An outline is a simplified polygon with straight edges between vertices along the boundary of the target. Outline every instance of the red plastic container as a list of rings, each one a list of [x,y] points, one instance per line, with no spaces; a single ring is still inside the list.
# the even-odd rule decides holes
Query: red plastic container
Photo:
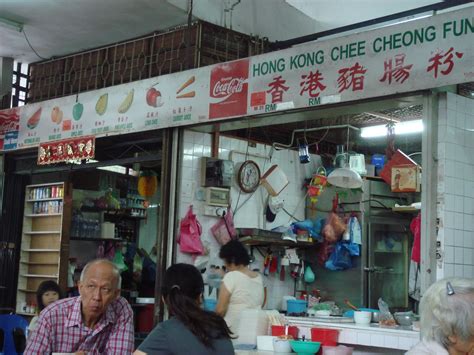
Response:
[[[337,344],[339,334],[339,330],[335,329],[323,328],[311,328],[311,340],[314,342],[320,342],[322,346],[336,346]]]
[[[280,336],[285,335],[285,326],[280,326],[272,325],[271,328],[272,336]],[[298,327],[294,326],[288,326],[288,335],[291,335],[295,340],[298,339],[299,330]]]
[[[137,330],[138,332],[149,333],[153,329],[154,313],[154,304],[148,304],[140,308],[137,318]]]

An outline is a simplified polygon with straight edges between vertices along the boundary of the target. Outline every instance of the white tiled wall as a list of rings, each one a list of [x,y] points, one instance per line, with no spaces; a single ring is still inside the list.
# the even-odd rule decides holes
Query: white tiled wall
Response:
[[[179,204],[179,219],[184,216],[190,204],[192,204],[197,217],[203,228],[202,240],[211,250],[209,264],[221,265],[222,261],[218,257],[219,246],[209,230],[212,225],[217,222],[219,218],[202,215],[204,202],[197,200],[196,193],[200,188],[201,182],[201,173],[200,166],[202,157],[209,157],[211,153],[211,135],[187,130],[184,135],[181,192]],[[287,174],[290,183],[280,195],[285,201],[284,208],[300,220],[304,219],[305,191],[301,189],[304,178],[312,167],[311,164],[301,165],[296,151],[274,151],[271,161],[263,157],[269,157],[271,146],[257,143],[256,147],[248,147],[248,158],[258,163],[262,174],[274,164],[278,164],[281,169]],[[290,217],[283,212],[279,213],[273,223],[266,222],[264,213],[267,194],[265,189],[261,187],[249,198],[250,194],[241,193],[239,198],[239,190],[234,178],[234,185],[231,189],[231,203],[234,210],[238,199],[240,207],[234,217],[235,227],[245,227],[270,229],[290,222]],[[280,281],[278,273],[265,278],[268,295],[267,308],[279,308],[282,296],[293,294],[293,281],[287,273],[285,281]],[[230,159],[236,163],[246,161],[247,141],[220,136],[219,159]],[[263,258],[255,251],[256,260],[251,267],[263,270]],[[193,262],[192,257],[178,252],[177,262]]]
[[[441,243],[444,253],[442,262],[438,263],[437,278],[456,276],[457,277],[474,277],[474,131],[468,131],[474,129],[474,100],[450,93],[448,93],[440,98],[439,105],[438,130],[438,193],[437,200],[439,224],[438,239]]]

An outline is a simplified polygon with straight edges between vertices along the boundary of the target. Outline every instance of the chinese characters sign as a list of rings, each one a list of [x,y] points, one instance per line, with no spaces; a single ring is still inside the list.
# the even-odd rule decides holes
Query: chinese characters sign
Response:
[[[76,161],[92,159],[95,155],[95,136],[85,136],[85,137],[65,139],[66,140],[57,141],[46,143],[40,143],[38,150],[38,155],[37,164],[40,165],[55,164],[53,163]]]
[[[249,70],[249,93],[251,98],[248,113],[253,115],[294,108],[306,108],[331,103],[344,102],[432,88],[472,81],[474,80],[474,6],[462,10],[355,34],[327,40],[321,40],[285,50],[252,57]]]
[[[96,137],[212,122],[250,115],[256,115],[280,110],[303,109],[326,104],[351,101],[409,92],[474,81],[474,5],[461,10],[336,38],[313,42],[287,49],[253,57],[134,82],[25,106],[13,111],[0,111],[0,140],[5,139],[4,151],[37,146],[42,143],[91,135]]]

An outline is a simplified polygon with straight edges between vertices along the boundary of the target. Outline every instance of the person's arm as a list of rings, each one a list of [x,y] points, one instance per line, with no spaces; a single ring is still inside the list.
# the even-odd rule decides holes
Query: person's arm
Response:
[[[50,319],[50,313],[43,313],[39,318],[36,324],[35,330],[30,334],[28,336],[26,348],[24,352],[26,354],[48,354],[53,351],[52,346],[52,339],[53,333],[51,324]]]
[[[147,353],[145,353],[139,350],[137,350],[132,354],[135,355],[147,355]]]
[[[106,344],[104,354],[110,355],[113,354],[132,354],[134,347],[134,332],[133,313],[131,307],[125,299],[121,299],[117,305],[116,312],[118,316],[116,324],[114,325]]]
[[[227,288],[224,283],[222,283],[219,289],[218,301],[216,307],[216,313],[221,316],[224,317],[227,311],[230,302],[231,294],[229,290]]]

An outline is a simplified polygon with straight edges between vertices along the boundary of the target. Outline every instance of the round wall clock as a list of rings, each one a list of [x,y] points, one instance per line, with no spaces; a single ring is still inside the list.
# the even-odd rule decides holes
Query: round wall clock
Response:
[[[250,193],[255,191],[259,185],[261,176],[259,167],[256,162],[250,160],[246,160],[240,167],[238,171],[237,180],[239,186],[243,192]]]

